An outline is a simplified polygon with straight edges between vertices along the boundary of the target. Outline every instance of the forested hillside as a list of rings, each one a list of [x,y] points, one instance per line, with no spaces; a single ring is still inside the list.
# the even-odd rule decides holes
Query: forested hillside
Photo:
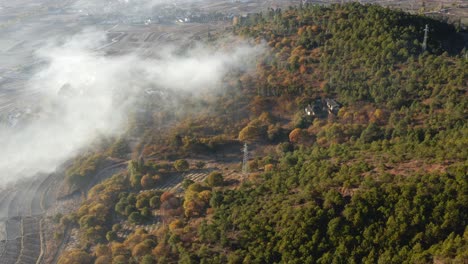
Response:
[[[273,10],[237,19],[231,32],[238,37],[267,46],[267,52],[258,59],[255,71],[233,73],[226,78],[226,91],[202,102],[187,101],[184,105],[201,104],[204,110],[171,120],[171,126],[159,126],[171,114],[160,112],[150,121],[135,123],[133,129],[141,131],[141,137],[133,153],[141,158],[129,162],[127,172],[116,175],[91,189],[80,210],[61,219],[59,231],[77,227],[81,235],[79,248],[64,253],[59,263],[430,263],[466,263],[468,259],[468,63],[463,36],[453,26],[431,19],[375,6],[354,4],[324,6],[307,5],[283,10]],[[205,169],[204,160],[216,161],[218,169],[201,182],[184,179],[182,194],[156,189],[159,183],[191,171],[201,172]],[[236,179],[228,178],[228,162],[242,162],[241,146],[246,141],[254,150],[249,162],[249,172]],[[85,177],[90,173],[76,163],[69,174]],[[134,227],[126,236],[118,236],[123,221]],[[422,47],[425,24],[430,28],[426,51]],[[144,230],[144,226],[155,221],[161,223],[151,231]]]

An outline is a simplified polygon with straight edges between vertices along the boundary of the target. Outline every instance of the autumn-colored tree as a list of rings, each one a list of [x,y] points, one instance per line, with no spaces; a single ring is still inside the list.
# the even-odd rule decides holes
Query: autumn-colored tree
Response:
[[[376,109],[371,116],[369,121],[371,122],[375,122],[376,124],[383,125],[387,123],[388,119],[388,115],[384,110],[380,109]]]
[[[153,175],[152,178],[153,182],[154,180],[154,184],[156,184],[161,181],[162,178],[161,175],[155,174],[157,175]]]
[[[204,190],[206,188],[199,183],[194,183],[190,185],[187,189],[187,193],[198,193]]]
[[[84,251],[79,249],[72,249],[74,250],[66,251],[64,252],[59,259],[58,264],[91,264],[93,263],[93,259],[91,255],[90,255]]]
[[[152,250],[152,254],[158,257],[160,257],[164,256],[170,252],[170,247],[167,242],[163,241],[162,241]]]
[[[201,215],[204,209],[208,206],[211,195],[211,191],[205,189],[207,188],[198,183],[194,183],[187,188],[184,197],[183,209],[186,217],[199,216]]]
[[[242,129],[239,134],[239,140],[244,142],[247,141],[251,141],[257,138],[258,134],[258,128],[250,125],[248,125]]]
[[[274,169],[274,165],[272,164],[267,164],[264,166],[264,170],[265,172],[269,172],[272,171]]]
[[[198,195],[198,199],[204,203],[206,205],[208,205],[210,201],[212,194],[213,193],[209,190],[203,190],[205,191],[201,191]]]
[[[115,257],[120,255],[123,256],[130,256],[131,252],[128,250],[124,244],[117,242],[112,242],[111,244],[111,248],[112,256]]]
[[[219,172],[211,172],[206,179],[206,183],[211,187],[222,186],[224,182],[224,180],[223,175]]]
[[[303,130],[299,128],[296,128],[290,132],[289,137],[290,142],[295,143],[300,143],[300,142],[303,138],[304,134]]]
[[[302,74],[308,73],[307,72],[307,66],[305,64],[301,64],[299,68],[299,72]]]
[[[163,203],[169,200],[174,197],[174,194],[171,192],[166,191],[166,192],[163,193],[160,198],[161,203]]]
[[[109,256],[103,255],[105,256],[100,256],[95,260],[94,264],[105,264],[112,263],[112,258]]]
[[[318,32],[319,30],[319,26],[317,25],[314,25],[310,26],[310,29],[314,32]]]
[[[111,253],[110,249],[108,245],[100,244],[95,247],[95,253],[97,257],[107,255],[111,255]]]
[[[87,215],[87,214],[80,218],[79,223],[81,228],[86,228],[93,227],[98,223],[96,217],[97,216],[91,215]]]
[[[274,122],[274,118],[272,114],[269,112],[262,112],[262,113],[258,118],[258,120],[264,124],[268,125],[269,124],[273,123]]]
[[[91,215],[95,216],[97,221],[101,223],[104,222],[105,222],[108,209],[104,204],[97,202],[91,204],[88,210],[88,214]]]
[[[339,109],[338,114],[339,119],[343,121],[342,122],[351,124],[352,122],[353,124],[353,114],[351,110],[346,107],[343,107]]]
[[[117,139],[108,151],[108,155],[112,157],[123,158],[125,158],[128,153],[131,153],[128,142],[123,137],[118,139]]]
[[[186,199],[183,204],[184,212],[186,217],[199,216],[203,207],[202,206],[199,202],[194,199]]]
[[[195,183],[193,180],[187,178],[183,180],[182,185],[183,188],[186,189],[191,185]]]
[[[152,255],[148,254],[144,256],[141,259],[140,264],[154,264],[155,262],[155,261]]]
[[[178,171],[185,171],[189,169],[189,164],[187,160],[183,159],[180,159],[174,162],[174,168]]]
[[[268,111],[268,101],[264,98],[260,96],[255,96],[251,103],[251,110],[253,113],[254,114],[258,116],[259,115],[263,112]]]
[[[304,34],[305,30],[305,27],[300,27],[298,30],[297,34],[300,36]]]
[[[112,264],[127,264],[129,263],[128,258],[128,257],[121,255],[117,255],[119,256],[115,256],[112,260]]]
[[[141,182],[140,183],[143,189],[148,189],[153,187],[155,183],[154,179],[148,173],[141,178]]]
[[[180,219],[176,219],[172,221],[169,225],[169,230],[174,231],[174,230],[182,227],[183,226],[183,222]]]
[[[130,182],[132,187],[136,188],[140,188],[141,187],[140,183],[141,185],[142,174],[138,172],[136,173],[130,174]]]
[[[262,124],[259,120],[255,120],[251,122],[239,132],[239,140],[245,142],[260,140],[266,138],[266,134],[267,126]]]
[[[151,252],[151,248],[146,244],[144,242],[137,244],[132,250],[132,256],[137,260],[150,253]]]

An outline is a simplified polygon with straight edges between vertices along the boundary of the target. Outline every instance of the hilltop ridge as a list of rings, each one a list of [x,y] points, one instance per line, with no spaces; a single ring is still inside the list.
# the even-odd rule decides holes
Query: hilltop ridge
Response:
[[[376,6],[352,3],[341,5],[322,6],[308,5],[270,10],[240,18],[236,25],[214,38],[234,35],[249,42],[266,45],[265,52],[257,58],[256,68],[230,72],[224,79],[224,90],[217,94],[210,94],[202,99],[181,93],[175,96],[183,103],[181,108],[152,110],[150,103],[144,119],[136,113],[125,136],[103,145],[100,149],[77,161],[69,171],[74,178],[85,181],[104,155],[129,160],[127,168],[88,190],[86,199],[77,211],[58,220],[57,237],[66,236],[70,229],[76,231],[75,242],[60,258],[59,263],[373,263],[465,263],[468,259],[468,196],[467,192],[468,158],[467,96],[468,76],[467,43],[456,26],[433,19]],[[242,143],[248,143],[248,163],[242,171]],[[425,51],[422,46],[426,23],[431,30]],[[229,47],[229,43],[219,41],[220,48]],[[212,38],[206,43],[217,43]]]

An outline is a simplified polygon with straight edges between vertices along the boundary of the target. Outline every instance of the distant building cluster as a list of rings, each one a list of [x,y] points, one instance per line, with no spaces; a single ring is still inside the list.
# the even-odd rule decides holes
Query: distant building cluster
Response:
[[[102,10],[97,10],[92,8],[72,9],[56,8],[58,9],[49,10],[50,13],[59,14],[76,13],[74,14],[79,14],[81,20],[89,20],[97,24],[103,24],[107,25],[118,24],[144,25],[147,26],[158,23],[206,23],[220,21],[231,21],[235,15],[217,12],[206,12],[205,10],[191,9],[190,10],[182,8],[173,3],[171,4],[161,5],[156,8],[145,10],[128,10],[118,5],[109,4],[103,14]]]

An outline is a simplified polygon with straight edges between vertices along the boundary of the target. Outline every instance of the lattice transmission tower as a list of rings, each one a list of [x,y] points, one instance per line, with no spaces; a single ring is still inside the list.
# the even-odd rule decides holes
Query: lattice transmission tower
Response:
[[[424,30],[424,33],[425,31],[424,38],[422,45],[422,48],[423,52],[426,51],[427,47],[427,43],[428,37],[429,27],[427,23]]]
[[[249,155],[248,152],[248,147],[247,143],[244,143],[243,152],[244,153],[243,157],[242,172],[244,175],[245,176],[248,172],[249,169],[248,164]]]

